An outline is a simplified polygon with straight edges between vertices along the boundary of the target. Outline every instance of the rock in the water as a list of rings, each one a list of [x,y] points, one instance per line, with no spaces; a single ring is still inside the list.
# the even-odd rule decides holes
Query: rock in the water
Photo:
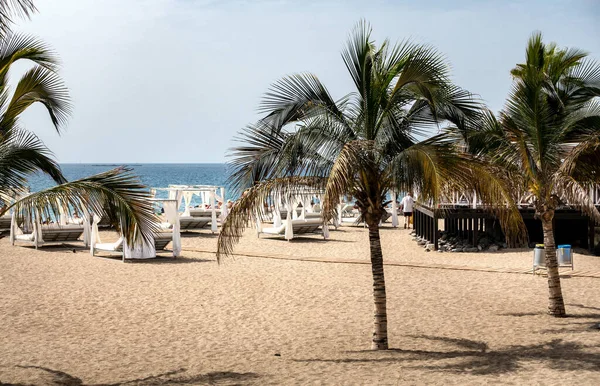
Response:
[[[488,249],[489,252],[495,252],[499,250],[499,246],[495,244],[492,244]]]

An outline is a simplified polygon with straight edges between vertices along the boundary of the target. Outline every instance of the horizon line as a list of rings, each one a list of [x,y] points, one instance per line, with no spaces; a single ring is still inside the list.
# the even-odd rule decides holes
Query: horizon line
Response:
[[[140,165],[147,164],[224,164],[228,162],[225,161],[221,162],[57,162],[62,165],[67,164],[77,164],[98,165],[127,165],[136,164]]]

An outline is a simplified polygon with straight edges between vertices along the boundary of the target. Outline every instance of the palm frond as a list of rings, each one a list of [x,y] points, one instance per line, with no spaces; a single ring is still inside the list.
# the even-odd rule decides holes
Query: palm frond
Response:
[[[362,197],[361,190],[364,190],[366,184],[364,180],[367,175],[377,178],[376,173],[368,173],[368,169],[372,169],[374,161],[375,142],[366,140],[355,140],[346,143],[339,153],[333,164],[327,180],[322,206],[322,216],[325,221],[329,221],[334,215],[341,196],[350,195],[355,197],[361,208],[366,209],[370,207],[367,197]],[[357,221],[363,221],[365,213],[364,209],[361,213],[361,218]],[[382,191],[374,186],[371,186],[372,189]]]
[[[282,129],[285,125],[311,117],[316,114],[325,112],[336,118],[342,124],[347,125],[343,112],[339,110],[338,106],[325,87],[315,75],[307,73],[305,74],[294,74],[283,78],[273,84],[263,98],[260,107],[260,111],[267,114],[262,120],[268,125],[276,129]]]
[[[30,60],[36,64],[49,70],[54,71],[58,69],[58,61],[57,54],[45,43],[41,40],[33,36],[21,33],[11,33],[0,40],[0,77],[2,84],[6,84],[6,77],[11,65],[21,60]]]
[[[600,214],[589,194],[589,189],[579,183],[576,179],[569,175],[558,172],[554,176],[552,183],[558,196],[567,201],[569,204],[578,208],[584,213],[591,217],[596,223],[600,223]]]
[[[72,110],[68,90],[60,78],[57,74],[42,67],[37,66],[26,72],[20,80],[10,101],[0,120],[0,130],[5,131],[11,129],[15,124],[20,114],[33,104],[39,102],[45,106],[58,133],[66,122]]]
[[[342,52],[342,58],[359,93],[364,101],[369,92],[368,90],[370,83],[370,77],[369,70],[372,66],[371,55],[374,49],[373,43],[371,39],[372,28],[365,20],[361,20],[355,27],[348,38],[346,46]]]
[[[2,0],[0,3],[0,37],[1,37],[8,33],[15,22],[17,18],[29,18],[31,14],[37,11],[35,6],[33,0]]]
[[[24,191],[27,186],[27,177],[34,173],[39,172],[45,173],[58,183],[62,183],[66,182],[58,164],[52,159],[52,154],[48,149],[35,134],[19,129],[13,129],[6,133],[0,140],[0,189],[5,194],[10,195]]]

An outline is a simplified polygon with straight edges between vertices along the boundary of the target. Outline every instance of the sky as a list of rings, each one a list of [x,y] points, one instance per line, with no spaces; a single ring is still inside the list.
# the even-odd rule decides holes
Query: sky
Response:
[[[552,0],[492,1],[463,0],[444,1],[238,0],[41,0],[36,2],[39,12],[29,20],[20,21],[15,29],[40,37],[58,53],[62,62],[61,75],[69,88],[74,110],[65,131],[59,136],[54,129],[43,106],[33,106],[22,117],[22,124],[41,138],[61,163],[224,163],[239,130],[260,118],[258,107],[262,96],[272,83],[286,75],[301,72],[315,73],[336,99],[352,91],[353,84],[339,55],[349,34],[359,20],[366,19],[372,26],[376,43],[388,38],[393,42],[407,39],[432,45],[445,55],[451,66],[454,83],[480,96],[494,112],[500,110],[509,91],[511,80],[509,72],[514,65],[523,61],[526,42],[533,31],[542,31],[546,42],[553,41],[561,46],[583,48],[600,61],[600,1],[556,1]],[[27,67],[21,64],[11,73],[14,83]]]

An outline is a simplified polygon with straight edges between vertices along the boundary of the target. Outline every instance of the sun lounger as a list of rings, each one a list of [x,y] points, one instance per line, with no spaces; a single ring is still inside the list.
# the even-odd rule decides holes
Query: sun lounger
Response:
[[[160,251],[165,250],[166,246],[172,241],[173,236],[172,231],[164,231],[158,233],[154,235],[154,241],[155,249],[156,251]]]
[[[11,215],[7,213],[6,215],[0,216],[0,232],[5,231],[9,231],[11,226]]]
[[[20,234],[15,234],[12,238],[12,242],[13,246],[17,242],[33,245],[37,248],[48,244],[57,244],[69,242],[83,242],[85,241],[80,239],[84,232],[84,226],[76,224],[60,225],[51,224],[49,225],[40,225],[38,230],[35,225],[32,233]]]
[[[300,219],[291,221],[293,231],[293,235],[308,234],[323,234],[322,225],[323,227],[323,221],[319,218],[317,219],[302,220]],[[286,230],[286,224],[285,223],[278,227],[264,227],[260,233],[279,236],[285,236]]]
[[[211,217],[202,217],[184,216],[180,216],[180,227],[181,231],[202,229],[208,227],[211,221]]]
[[[212,209],[196,208],[190,208],[189,212],[191,217],[205,217],[210,219],[212,215]],[[221,214],[221,209],[215,209],[216,216],[219,217]]]
[[[123,252],[123,237],[121,236],[116,242],[112,243],[98,243],[94,244],[91,248],[91,252],[92,256],[96,256],[97,252],[106,252],[108,253],[115,252],[122,256]],[[166,246],[172,241],[172,231],[163,231],[155,234],[154,239],[154,245],[155,251],[161,251],[165,250]]]
[[[96,256],[96,252],[100,251],[103,252],[117,252],[121,256],[123,252],[123,237],[120,237],[116,242],[112,243],[96,243],[91,246],[91,252],[92,256]]]

